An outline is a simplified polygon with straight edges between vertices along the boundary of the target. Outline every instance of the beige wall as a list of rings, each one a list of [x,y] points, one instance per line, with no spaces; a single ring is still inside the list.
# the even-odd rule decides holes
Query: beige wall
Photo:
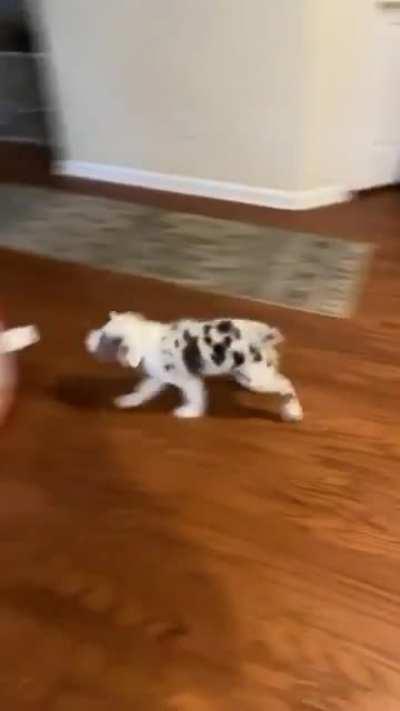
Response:
[[[304,20],[302,0],[114,0],[30,0],[40,6],[50,45],[53,71],[62,117],[62,141],[67,159],[100,163],[271,188],[295,189],[301,187],[302,177],[304,50]]]
[[[40,14],[51,53],[50,85],[60,105],[61,129],[59,133],[66,160],[88,162],[248,185],[267,189],[304,190],[328,187],[352,188],[362,184],[371,128],[368,107],[371,98],[368,48],[375,0],[114,0],[29,0]]]
[[[304,172],[302,180],[305,189],[317,186],[337,185],[352,188],[362,183],[367,170],[365,163],[371,130],[368,107],[371,103],[371,77],[370,64],[375,0],[304,0],[306,36],[304,103],[305,110],[304,121]]]

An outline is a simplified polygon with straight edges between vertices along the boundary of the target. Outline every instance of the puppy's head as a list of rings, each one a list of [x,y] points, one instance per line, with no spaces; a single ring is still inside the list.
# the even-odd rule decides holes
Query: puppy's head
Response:
[[[143,328],[144,320],[142,316],[128,312],[123,313],[111,312],[109,315],[109,320],[99,329],[90,331],[86,339],[86,349],[99,360],[111,362],[118,361],[121,365],[134,368],[138,367],[143,357]]]

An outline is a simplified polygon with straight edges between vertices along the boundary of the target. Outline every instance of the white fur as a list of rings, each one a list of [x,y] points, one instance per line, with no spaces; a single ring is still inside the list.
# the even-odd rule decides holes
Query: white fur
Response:
[[[109,339],[121,339],[122,344],[117,357],[122,365],[135,368],[140,364],[146,376],[132,392],[115,399],[115,405],[120,408],[137,407],[155,397],[168,385],[173,385],[181,391],[184,403],[174,411],[175,416],[183,418],[199,417],[205,413],[207,401],[204,377],[229,374],[244,387],[255,392],[282,395],[281,416],[286,421],[300,421],[303,417],[303,411],[292,383],[279,372],[279,359],[276,347],[283,339],[278,330],[259,322],[231,319],[217,319],[210,321],[182,320],[173,324],[150,321],[137,314],[111,312],[109,321],[101,328],[90,332],[86,339],[86,346],[89,352],[95,355],[102,337]]]
[[[39,341],[40,337],[38,329],[34,326],[27,326],[23,327],[19,327],[0,332],[0,353],[8,353],[21,350]]]

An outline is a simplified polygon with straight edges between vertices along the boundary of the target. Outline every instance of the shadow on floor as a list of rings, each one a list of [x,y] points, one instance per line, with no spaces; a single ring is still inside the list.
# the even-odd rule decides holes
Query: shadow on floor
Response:
[[[57,399],[73,408],[108,411],[113,414],[121,416],[121,412],[116,409],[113,404],[114,397],[127,392],[133,389],[132,378],[89,376],[66,376],[57,381],[52,392]],[[260,395],[249,395],[234,383],[223,381],[217,383],[213,381],[209,386],[210,403],[208,416],[227,419],[246,419],[250,418],[282,423],[281,416],[271,408],[273,398]],[[179,392],[171,387],[167,392],[142,407],[123,412],[126,419],[131,418],[164,413],[169,414],[179,402]],[[253,400],[259,407],[253,407],[241,402],[240,397]]]

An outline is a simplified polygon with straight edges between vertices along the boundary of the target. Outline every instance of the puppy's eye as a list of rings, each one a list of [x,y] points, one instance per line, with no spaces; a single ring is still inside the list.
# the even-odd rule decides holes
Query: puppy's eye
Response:
[[[123,339],[120,337],[113,337],[109,339],[109,342],[113,347],[118,348],[122,345]]]

